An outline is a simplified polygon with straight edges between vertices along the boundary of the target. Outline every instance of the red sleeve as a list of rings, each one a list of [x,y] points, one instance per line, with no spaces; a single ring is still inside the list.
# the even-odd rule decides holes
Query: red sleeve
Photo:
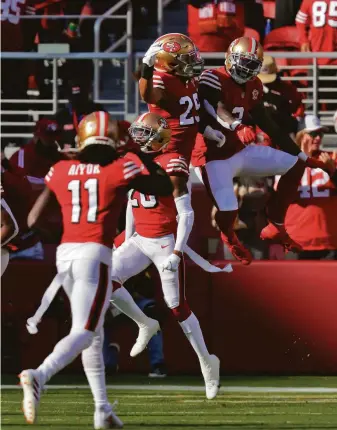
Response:
[[[44,179],[45,184],[50,190],[54,192],[54,188],[56,180],[55,177],[56,176],[55,173],[56,165],[54,166],[52,166],[47,174]]]
[[[296,16],[296,20],[295,20],[299,35],[299,40],[300,44],[306,43],[309,41],[308,36],[308,27],[310,23],[311,5],[311,0],[303,0],[300,8]]]
[[[145,175],[149,175],[148,171],[138,156],[133,153],[129,152],[120,160],[122,173],[122,178],[123,185],[127,186],[130,182],[138,176]]]

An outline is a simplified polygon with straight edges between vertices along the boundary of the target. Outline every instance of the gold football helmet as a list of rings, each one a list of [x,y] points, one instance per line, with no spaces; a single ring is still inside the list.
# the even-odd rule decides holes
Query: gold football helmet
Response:
[[[168,144],[171,138],[171,130],[166,120],[158,114],[148,112],[143,114],[135,121],[131,125],[129,129],[130,135],[134,142],[140,145],[141,152],[150,153],[157,152],[165,148]]]
[[[227,51],[225,62],[225,66],[227,71],[238,84],[243,84],[258,75],[261,69],[263,60],[263,49],[260,43],[251,37],[241,37],[234,40],[230,45]]]
[[[103,111],[97,111],[85,116],[79,124],[76,138],[76,142],[78,150],[81,150],[87,146],[95,144],[108,145],[116,149],[119,145],[119,134],[117,121],[112,119],[108,113]]]
[[[193,41],[185,35],[178,33],[169,33],[158,38],[153,44],[160,44],[162,49],[157,54],[154,66],[156,70],[170,73],[187,78],[191,78],[200,75],[203,69],[204,64],[204,60],[201,58],[200,53]]]

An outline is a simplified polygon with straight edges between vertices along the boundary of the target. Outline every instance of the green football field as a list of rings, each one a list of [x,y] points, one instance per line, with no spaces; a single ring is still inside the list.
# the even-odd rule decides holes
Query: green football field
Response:
[[[146,430],[163,429],[185,430],[200,429],[270,429],[274,430],[289,429],[337,429],[337,377],[280,377],[222,378],[222,387],[217,399],[208,402],[205,398],[200,378],[184,378],[174,377],[159,381],[150,381],[144,377],[124,377],[120,375],[116,378],[109,379],[109,392],[109,398],[112,403],[117,400],[116,412],[124,422],[125,428]],[[82,378],[68,378],[55,379],[56,386],[50,386],[42,396],[38,425],[28,427],[34,429],[92,429],[93,407],[91,395]],[[2,428],[14,430],[22,429],[26,426],[21,410],[21,390],[9,385],[2,388]],[[14,382],[4,380],[8,385]]]

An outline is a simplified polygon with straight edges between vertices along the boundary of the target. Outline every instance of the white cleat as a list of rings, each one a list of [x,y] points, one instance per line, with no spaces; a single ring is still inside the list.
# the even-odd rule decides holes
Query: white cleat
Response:
[[[205,362],[201,363],[201,368],[203,376],[205,381],[206,395],[207,399],[211,400],[216,397],[220,387],[220,361],[218,357],[214,355],[210,355],[209,362]]]
[[[94,419],[94,426],[95,430],[107,429],[122,428],[123,428],[123,423],[114,412],[111,405],[106,405],[108,406],[103,406],[95,410]]]
[[[141,353],[146,347],[151,338],[159,331],[160,331],[160,326],[158,322],[156,320],[149,318],[148,325],[139,328],[139,333],[136,342],[132,348],[130,352],[130,357],[134,357]]]
[[[38,372],[35,370],[30,369],[22,371],[19,376],[20,380],[20,385],[22,386],[24,398],[23,397],[22,407],[25,418],[28,424],[32,424],[36,423],[37,419],[37,412],[39,404],[41,392],[42,387],[40,382]]]

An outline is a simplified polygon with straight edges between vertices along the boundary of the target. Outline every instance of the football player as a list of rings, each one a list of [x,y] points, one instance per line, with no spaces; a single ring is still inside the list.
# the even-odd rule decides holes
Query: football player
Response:
[[[77,142],[79,150],[77,159],[61,161],[52,167],[46,177],[46,187],[36,202],[28,217],[28,226],[35,226],[49,200],[56,197],[61,207],[63,218],[63,235],[61,244],[57,250],[57,268],[60,281],[70,300],[72,316],[72,327],[70,333],[57,344],[54,350],[37,369],[23,370],[19,378],[24,391],[23,410],[27,422],[32,424],[36,421],[41,389],[50,378],[74,360],[81,352],[84,369],[93,393],[95,404],[94,425],[95,429],[122,428],[122,423],[112,410],[107,398],[102,350],[103,339],[102,334],[104,318],[111,294],[110,286],[112,247],[119,215],[129,188],[136,189],[143,193],[169,195],[173,192],[171,182],[165,172],[156,164],[150,161],[141,161],[138,156],[120,158],[115,150],[119,147],[118,128],[106,112],[95,112],[82,119],[79,125]]]
[[[114,253],[112,274],[113,284],[112,303],[137,323],[140,329],[139,335],[136,343],[132,349],[130,355],[135,356],[143,350],[151,337],[159,328],[158,323],[149,326],[147,318],[135,303],[128,292],[122,285],[126,280],[147,268],[150,264],[154,263],[160,274],[165,301],[187,337],[198,357],[205,382],[207,399],[212,399],[216,397],[219,387],[219,377],[220,363],[218,358],[208,352],[198,320],[189,307],[184,293],[184,267],[183,252],[193,225],[194,215],[186,183],[183,189],[178,186],[179,178],[187,179],[189,174],[187,160],[178,153],[162,151],[170,144],[171,131],[167,121],[156,113],[144,113],[130,126],[130,134],[133,140],[140,145],[141,151],[152,155],[153,160],[163,168],[170,177],[173,187],[173,194],[166,197],[158,197],[133,190],[129,197],[126,228],[126,240]],[[135,232],[132,236],[132,228],[130,224],[130,214],[134,221]]]
[[[198,82],[196,78],[202,71],[204,62],[197,48],[191,39],[183,34],[171,33],[162,36],[153,43],[144,56],[141,67],[141,77],[139,81],[139,88],[141,97],[148,105],[149,111],[158,114],[166,119],[172,131],[172,137],[165,151],[176,152],[184,158],[189,166],[192,150],[194,146],[200,119],[199,113],[200,105],[198,98]],[[178,185],[183,190],[187,178],[180,178]]]
[[[313,167],[321,167],[322,163],[309,157],[301,151],[290,137],[280,129],[268,114],[262,102],[263,86],[257,76],[261,69],[263,58],[263,47],[252,37],[242,37],[233,41],[228,49],[223,67],[204,71],[200,77],[199,92],[200,101],[203,109],[203,120],[214,128],[222,131],[226,137],[226,141],[218,142],[203,138],[199,133],[192,155],[192,164],[197,167],[196,172],[207,188],[217,208],[216,221],[222,233],[222,238],[236,258],[245,264],[250,264],[252,257],[250,253],[239,241],[233,228],[238,209],[238,203],[233,190],[233,178],[241,176],[271,176],[276,174],[283,175],[279,183],[277,192],[269,199],[268,208],[269,224],[261,231],[261,238],[283,244],[286,249],[298,250],[300,246],[291,240],[284,227],[284,218],[288,206],[295,197],[298,185],[306,165]],[[263,146],[253,145],[256,141],[256,136],[252,125],[257,125],[270,136],[273,142],[277,144],[282,151]]]

